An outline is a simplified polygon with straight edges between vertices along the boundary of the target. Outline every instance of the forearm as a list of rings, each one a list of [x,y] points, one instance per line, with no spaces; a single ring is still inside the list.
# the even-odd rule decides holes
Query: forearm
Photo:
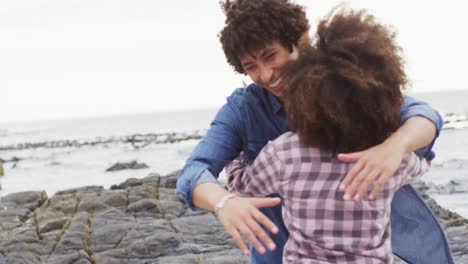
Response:
[[[192,199],[193,204],[198,207],[211,211],[213,211],[217,203],[225,196],[229,194],[229,192],[219,185],[215,183],[207,182],[209,183],[204,183],[199,185],[193,190]]]
[[[415,153],[406,153],[399,171],[395,174],[400,176],[400,187],[409,183],[413,182],[416,178],[420,177],[429,170],[430,166],[427,160],[423,158],[418,157]]]
[[[413,116],[407,120],[401,127],[385,141],[395,146],[396,147],[400,147],[403,152],[411,152],[427,146],[432,143],[436,136],[437,129],[435,124],[429,120],[421,116]]]
[[[238,156],[242,146],[242,142],[241,133],[238,126],[241,125],[240,114],[233,103],[229,102],[222,107],[211,124],[209,129],[206,134],[191,154],[179,176],[177,183],[177,192],[188,204],[192,209],[196,210],[197,206],[193,204],[193,192],[198,185],[204,184],[209,182],[216,184],[219,173],[224,167],[226,163]]]

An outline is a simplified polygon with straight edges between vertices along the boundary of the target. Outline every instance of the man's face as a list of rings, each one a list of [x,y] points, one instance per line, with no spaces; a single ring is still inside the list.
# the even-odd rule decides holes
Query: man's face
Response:
[[[291,52],[279,42],[272,42],[264,47],[248,54],[241,56],[240,61],[245,71],[254,82],[261,87],[265,88],[276,96],[281,98],[282,93],[285,88],[286,78],[284,75],[284,68],[289,60],[297,59],[298,53],[296,48]]]

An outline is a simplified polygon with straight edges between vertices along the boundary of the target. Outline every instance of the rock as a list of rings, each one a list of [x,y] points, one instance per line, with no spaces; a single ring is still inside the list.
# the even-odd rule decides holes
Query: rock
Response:
[[[177,179],[180,172],[180,170],[168,174],[163,177],[160,178],[160,186],[167,188],[176,188]]]
[[[179,171],[163,176],[153,173],[142,179],[131,178],[107,190],[99,186],[90,186],[60,191],[49,199],[44,192],[27,192],[11,194],[0,199],[0,263],[90,263],[94,264],[135,263],[199,263],[203,264],[240,263],[249,263],[249,258],[242,255],[230,237],[213,214],[205,211],[192,211],[176,194],[174,189]],[[446,232],[456,263],[468,263],[468,220],[441,207],[425,193],[430,187],[418,181],[415,186],[432,209]],[[396,257],[395,263],[404,263]]]
[[[130,162],[125,163],[125,162],[122,163],[118,162],[113,165],[107,169],[106,168],[106,172],[110,171],[114,171],[130,169],[142,169],[149,168],[149,166],[144,163],[139,163],[135,160]]]
[[[42,205],[47,199],[47,194],[43,191],[29,191],[25,192],[22,192],[10,194],[1,198],[0,199],[0,203],[6,206],[12,206],[18,208],[26,208],[30,210],[33,210]]]
[[[21,150],[27,149],[48,148],[80,147],[101,145],[105,148],[112,143],[122,143],[126,144],[129,143],[136,149],[142,148],[150,144],[160,144],[175,143],[188,140],[200,140],[206,132],[206,130],[196,130],[189,133],[173,133],[151,134],[137,134],[120,137],[113,136],[105,138],[98,137],[92,140],[87,141],[85,140],[61,140],[27,143],[14,144],[12,145],[0,146],[0,151]],[[21,160],[15,157],[9,161],[18,161]]]
[[[0,199],[0,263],[149,263],[248,263],[248,258],[241,254],[214,215],[207,212],[192,212],[176,194],[174,189],[178,172],[163,176],[153,173],[142,179],[131,178],[107,190],[99,186],[90,186],[60,191],[48,199],[44,192],[27,192],[9,195]]]
[[[118,185],[112,185],[111,188],[113,190],[121,189],[125,189],[129,187],[132,187],[137,186],[143,184],[143,180],[141,179],[134,178],[130,178],[128,179],[122,183]]]

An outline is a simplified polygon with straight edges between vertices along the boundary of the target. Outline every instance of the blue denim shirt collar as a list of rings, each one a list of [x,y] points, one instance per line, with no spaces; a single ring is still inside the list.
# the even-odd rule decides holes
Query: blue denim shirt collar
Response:
[[[272,93],[268,92],[268,96],[271,103],[272,110],[275,115],[278,115],[283,108],[283,103],[275,96]]]
[[[278,115],[283,109],[283,103],[274,95],[266,89],[261,87],[260,86],[256,84],[252,84],[262,89],[262,90],[266,96],[270,104],[271,110],[275,115]]]

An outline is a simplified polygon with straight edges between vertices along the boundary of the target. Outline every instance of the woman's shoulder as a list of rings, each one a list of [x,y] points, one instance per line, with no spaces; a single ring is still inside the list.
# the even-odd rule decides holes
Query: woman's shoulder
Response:
[[[299,135],[294,132],[290,131],[283,134],[271,142],[270,143],[277,153],[281,153],[289,156],[293,156],[297,158],[301,158],[302,156],[313,157],[327,156],[330,154],[326,151],[323,151],[317,147],[307,145],[301,142]]]
[[[288,131],[279,136],[275,141],[278,141],[278,143],[283,143],[281,144],[287,143],[292,144],[292,143],[296,144],[299,143],[299,138],[297,134],[298,133],[291,132],[293,131]]]
[[[287,151],[295,148],[299,148],[301,147],[301,143],[299,137],[296,133],[290,131],[284,133],[274,140],[270,142],[274,147],[277,151]]]

